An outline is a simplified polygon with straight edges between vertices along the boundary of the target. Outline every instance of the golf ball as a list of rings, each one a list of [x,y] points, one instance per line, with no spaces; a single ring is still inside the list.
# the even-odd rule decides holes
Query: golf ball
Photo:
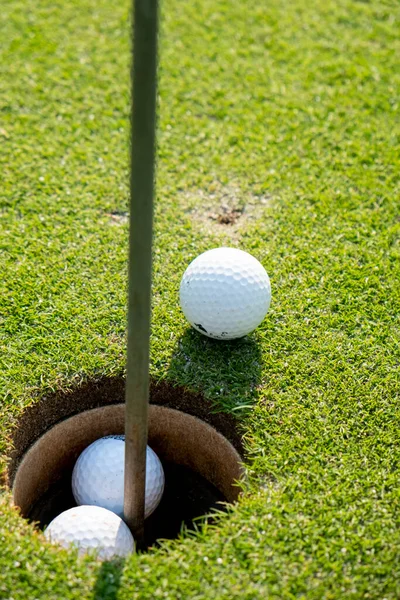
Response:
[[[123,518],[124,479],[125,447],[125,436],[107,436],[97,440],[87,447],[80,455],[74,467],[72,477],[72,489],[75,500],[79,505],[94,505],[104,507]],[[164,488],[164,473],[160,460],[152,449],[147,445],[146,458],[145,516],[149,516],[157,507],[161,499]]]
[[[124,557],[133,552],[135,546],[133,537],[129,529],[122,519],[112,512],[100,507],[82,505],[65,511],[53,519],[45,531],[45,536],[52,542],[57,543],[66,548],[73,546],[78,547],[80,556],[91,550],[96,551],[99,558],[107,560],[117,556]]]
[[[233,248],[222,247],[207,251],[197,257],[188,267],[182,277],[180,288],[180,304],[187,319],[194,328],[208,337],[227,340],[242,337],[254,330],[263,320],[269,308],[271,299],[271,289],[270,282],[267,272],[258,260],[246,252]]]

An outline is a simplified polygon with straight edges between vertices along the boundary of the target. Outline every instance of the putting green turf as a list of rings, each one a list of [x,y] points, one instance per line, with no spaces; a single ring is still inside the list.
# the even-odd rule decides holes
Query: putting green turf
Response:
[[[394,599],[400,597],[399,458],[399,155],[400,13],[398,4],[342,0],[246,2],[206,0],[185,3],[169,0],[162,3],[159,134],[151,375],[201,391],[221,410],[236,414],[245,439],[250,476],[242,500],[216,524],[147,555],[136,555],[121,563],[102,565],[53,548],[10,507],[10,495],[4,490],[0,506],[0,598],[9,599],[256,599]],[[2,319],[0,451],[6,453],[12,423],[25,407],[49,390],[76,386],[83,380],[124,370],[127,238],[129,6],[97,0],[27,3],[9,0],[0,12],[0,118]],[[177,292],[184,267],[201,251],[222,244],[238,246],[257,256],[271,276],[273,303],[265,322],[251,336],[233,343],[212,342],[189,330],[179,309]],[[228,200],[232,206],[257,207],[234,226],[218,226],[206,215]]]

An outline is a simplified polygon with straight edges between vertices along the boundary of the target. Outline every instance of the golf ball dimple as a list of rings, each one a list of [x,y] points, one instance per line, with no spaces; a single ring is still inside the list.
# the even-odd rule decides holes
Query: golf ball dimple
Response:
[[[72,477],[72,489],[75,500],[79,505],[94,505],[103,507],[123,517],[125,442],[124,436],[107,436],[95,441],[84,450],[79,457],[74,467]],[[145,518],[147,518],[157,507],[163,494],[165,478],[161,462],[153,450],[147,445],[146,456]]]
[[[124,557],[133,552],[135,547],[133,536],[125,523],[114,513],[101,507],[81,505],[65,511],[53,519],[45,531],[45,535],[51,542],[59,544],[66,548],[73,546],[77,547],[81,556],[91,550],[96,551],[99,558],[107,560],[117,556]]]
[[[180,302],[184,315],[194,328],[208,337],[227,340],[242,337],[254,330],[263,320],[269,308],[271,300],[271,289],[270,282],[267,272],[258,260],[246,252],[233,248],[222,247],[207,251],[197,257],[188,267],[182,277],[180,288]]]

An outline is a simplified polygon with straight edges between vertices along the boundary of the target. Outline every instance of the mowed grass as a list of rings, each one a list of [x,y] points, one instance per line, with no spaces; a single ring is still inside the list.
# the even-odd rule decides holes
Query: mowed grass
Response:
[[[399,155],[400,13],[398,4],[343,0],[244,2],[225,0],[182,2],[167,0],[162,3],[160,63],[157,201],[155,220],[153,317],[151,349],[151,376],[202,391],[219,410],[235,413],[245,440],[250,475],[243,496],[227,517],[156,551],[106,565],[52,547],[10,507],[10,494],[4,489],[0,506],[0,599],[241,599],[394,599],[400,597],[399,448]],[[0,13],[0,111],[2,320],[0,447],[4,468],[12,424],[24,408],[52,389],[74,387],[82,380],[124,372],[125,361],[127,225],[124,218],[128,205],[129,67],[129,5],[96,0],[26,3],[8,0]],[[257,256],[271,277],[273,300],[269,315],[253,335],[235,342],[219,344],[190,331],[178,306],[179,279],[188,263],[202,251],[222,244],[239,246]],[[260,199],[258,219],[243,221],[238,235],[191,214],[189,203],[213,193],[218,204],[234,185],[240,206]]]

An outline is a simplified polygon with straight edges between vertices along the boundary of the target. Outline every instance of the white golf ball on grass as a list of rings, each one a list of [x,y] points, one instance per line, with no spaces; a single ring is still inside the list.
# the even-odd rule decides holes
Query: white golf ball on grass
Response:
[[[271,300],[271,289],[269,277],[265,269],[258,260],[246,252],[235,248],[222,247],[207,251],[197,257],[187,268],[182,278],[180,286],[180,303],[185,316],[189,322],[196,330],[209,337],[224,340],[229,340],[242,337],[251,332],[262,322],[269,308]]]

